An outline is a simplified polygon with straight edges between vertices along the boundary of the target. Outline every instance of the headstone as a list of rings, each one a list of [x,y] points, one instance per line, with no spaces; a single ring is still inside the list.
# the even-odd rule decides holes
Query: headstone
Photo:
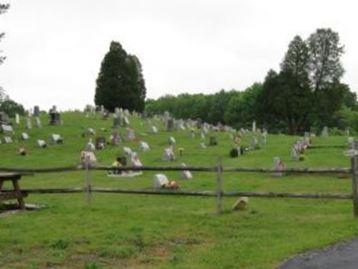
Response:
[[[200,145],[200,147],[204,149],[207,148],[206,144],[203,142],[201,142]]]
[[[256,132],[256,121],[253,121],[252,126],[252,132]]]
[[[99,137],[97,137],[95,142],[95,146],[96,150],[100,150],[104,149],[106,144],[106,140],[105,137],[101,136]]]
[[[124,126],[129,126],[130,124],[130,122],[127,116],[124,116],[123,121],[124,122]]]
[[[329,136],[328,131],[328,127],[326,126],[322,129],[321,136],[325,138]]]
[[[117,145],[120,143],[121,139],[120,135],[118,131],[114,131],[110,137],[111,144],[116,146]]]
[[[252,137],[251,144],[251,149],[254,150],[258,149],[259,148],[257,139],[254,135],[254,137]]]
[[[192,173],[188,170],[185,170],[181,171],[181,178],[186,180],[191,179],[193,179]],[[181,165],[182,167],[186,167],[185,163],[182,163]]]
[[[1,127],[2,132],[5,134],[13,134],[14,132],[13,127],[10,125],[8,125],[2,124]]]
[[[4,140],[6,144],[14,143],[13,142],[13,141],[11,137],[9,136],[4,136]]]
[[[137,153],[133,152],[131,156],[131,165],[134,167],[142,167],[143,165],[138,156]]]
[[[27,117],[26,116],[25,127],[27,129],[32,129],[32,127],[31,118]]]
[[[149,151],[150,149],[150,148],[147,142],[141,141],[139,147],[141,151]]]
[[[158,130],[156,126],[151,126],[151,133],[155,134],[158,133]]]
[[[279,177],[281,177],[283,175],[282,170],[286,169],[285,168],[285,166],[281,159],[279,157],[275,157],[274,160],[274,167],[275,171],[274,176]]]
[[[132,148],[127,147],[123,147],[124,154],[127,156],[131,156],[133,153],[134,152],[130,149]]]
[[[52,125],[60,125],[61,123],[61,118],[60,114],[57,110],[56,106],[54,106],[50,109],[49,113],[50,117],[50,121],[49,124]]]
[[[216,136],[210,136],[209,141],[209,146],[216,146],[218,144]]]
[[[169,181],[167,177],[165,176],[167,175],[161,174],[156,174],[155,176],[154,174],[154,179],[153,184],[155,189],[160,189],[168,185],[169,183]]]
[[[136,138],[136,136],[134,130],[130,128],[126,128],[126,139],[130,141],[133,140],[137,139]]]
[[[43,140],[39,139],[38,141],[37,139],[37,143],[38,147],[42,148],[46,148],[47,146],[47,144],[45,140]]]
[[[62,139],[61,135],[57,134],[52,134],[51,137],[51,142],[54,144],[62,144],[63,142],[63,137]]]
[[[96,148],[91,138],[90,138],[87,144],[86,145],[85,151],[95,151]]]
[[[82,151],[80,155],[80,161],[83,168],[90,167],[95,167],[97,164],[97,160],[94,152],[92,151]]]
[[[15,122],[18,126],[20,123],[20,117],[18,113],[16,113],[15,116]]]
[[[34,106],[33,114],[35,117],[39,117],[40,113],[40,109],[39,106]]]
[[[29,135],[27,133],[23,132],[21,135],[21,138],[24,140],[28,140],[29,139]]]
[[[10,124],[10,119],[9,117],[5,112],[1,111],[0,112],[0,124]]]
[[[168,118],[166,121],[166,130],[170,132],[174,130],[174,119],[172,118]]]
[[[234,204],[232,208],[233,211],[239,211],[246,210],[248,206],[249,202],[249,198],[247,197],[239,197],[237,201]]]
[[[296,147],[293,146],[291,149],[291,159],[294,161],[299,161],[299,155],[300,155],[296,148]]]
[[[117,129],[120,128],[121,124],[121,120],[120,117],[115,115],[113,119],[113,128]]]
[[[165,149],[163,155],[163,160],[166,161],[174,161],[175,159],[175,155],[172,147],[169,147]]]
[[[176,143],[176,139],[175,138],[171,136],[171,137],[168,138],[168,144],[174,146]]]
[[[35,125],[37,128],[41,128],[42,126],[42,125],[41,121],[39,117],[35,117]]]

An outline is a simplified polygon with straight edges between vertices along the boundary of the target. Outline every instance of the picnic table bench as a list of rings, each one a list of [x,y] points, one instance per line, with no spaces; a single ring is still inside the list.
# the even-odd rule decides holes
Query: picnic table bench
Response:
[[[6,173],[0,172],[0,203],[3,201],[8,200],[17,199],[19,208],[21,209],[25,209],[25,205],[24,200],[23,198],[27,196],[27,193],[22,192],[20,188],[18,180],[19,181],[20,180],[22,175],[18,173]],[[12,181],[13,189],[14,190],[3,190],[3,185],[5,181]]]

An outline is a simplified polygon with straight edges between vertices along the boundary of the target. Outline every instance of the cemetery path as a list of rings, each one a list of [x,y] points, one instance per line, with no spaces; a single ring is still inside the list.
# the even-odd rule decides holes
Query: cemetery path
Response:
[[[313,250],[288,260],[281,265],[278,269],[314,269],[318,268],[323,269],[335,269],[339,268],[350,269],[358,269],[358,238],[349,241],[344,243],[338,244],[319,250]]]

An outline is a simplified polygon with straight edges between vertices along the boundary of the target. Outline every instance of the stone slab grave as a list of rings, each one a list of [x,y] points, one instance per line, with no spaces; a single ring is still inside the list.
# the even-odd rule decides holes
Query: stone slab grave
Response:
[[[21,139],[24,140],[28,140],[29,139],[29,135],[27,133],[23,132],[21,135]]]
[[[40,148],[46,148],[47,146],[47,144],[45,140],[39,139],[37,141],[37,146]]]

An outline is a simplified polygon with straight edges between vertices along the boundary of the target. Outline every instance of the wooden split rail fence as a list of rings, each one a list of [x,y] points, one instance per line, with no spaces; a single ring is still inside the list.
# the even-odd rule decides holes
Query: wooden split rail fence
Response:
[[[246,167],[237,168],[223,167],[220,159],[215,167],[180,167],[174,166],[154,167],[150,166],[138,167],[121,167],[117,168],[100,166],[101,167],[91,167],[87,164],[83,167],[76,166],[55,168],[33,169],[3,168],[0,167],[0,172],[8,172],[17,173],[21,175],[31,175],[37,173],[52,173],[86,170],[85,188],[63,188],[41,189],[21,189],[24,194],[37,193],[35,194],[52,193],[75,193],[86,192],[88,201],[91,202],[91,194],[95,192],[100,193],[144,194],[147,195],[171,195],[194,196],[200,196],[217,197],[217,212],[222,213],[222,201],[223,197],[238,197],[243,196],[252,197],[275,198],[298,198],[321,199],[352,199],[353,203],[353,212],[355,217],[358,217],[358,156],[352,156],[351,161],[351,168],[327,168],[323,169],[303,168],[289,168],[278,171],[284,173],[307,174],[351,174],[352,178],[352,194],[334,193],[287,193],[265,192],[229,191],[223,191],[222,185],[223,181],[222,174],[226,172],[243,172],[266,173],[278,173],[276,169],[252,168],[244,168]],[[111,171],[115,170],[120,171],[185,171],[183,170],[206,172],[213,172],[217,174],[216,180],[217,186],[216,191],[199,191],[177,190],[131,189],[120,189],[92,188],[90,171]],[[3,193],[8,190],[2,190]]]

